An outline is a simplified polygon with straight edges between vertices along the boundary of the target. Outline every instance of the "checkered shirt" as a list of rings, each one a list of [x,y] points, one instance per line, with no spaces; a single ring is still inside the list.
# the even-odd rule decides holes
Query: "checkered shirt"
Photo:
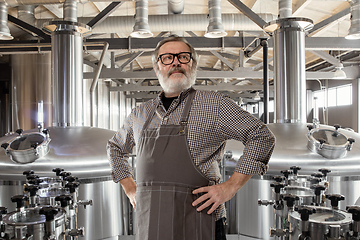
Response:
[[[217,184],[220,182],[221,176],[219,169],[219,164],[223,156],[225,147],[226,140],[233,139],[240,141],[244,144],[243,154],[240,158],[236,166],[235,171],[248,175],[259,174],[265,174],[267,170],[267,165],[273,150],[275,143],[275,137],[266,125],[241,108],[233,101],[225,95],[215,92],[197,90],[192,104],[188,121],[188,128],[187,139],[191,155],[195,164],[209,179]],[[129,116],[126,119],[124,125],[109,141],[107,145],[107,150],[112,171],[113,180],[117,182],[124,178],[133,177],[133,171],[128,161],[128,159],[139,140],[143,126],[150,113],[151,109],[157,106],[156,112],[148,128],[156,128],[162,125],[179,124],[186,101],[189,95],[190,89],[187,89],[180,94],[178,98],[174,100],[167,111],[165,109],[161,101],[161,94],[155,99],[148,101],[133,109]],[[215,212],[217,219],[227,216],[224,205],[222,203]]]

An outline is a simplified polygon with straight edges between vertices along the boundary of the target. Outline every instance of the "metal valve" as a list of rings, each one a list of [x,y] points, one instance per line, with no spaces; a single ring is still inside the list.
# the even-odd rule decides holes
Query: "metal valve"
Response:
[[[91,205],[93,205],[93,201],[91,200],[81,200],[76,203],[79,205],[83,205],[84,207],[85,210],[87,205],[93,206]]]
[[[82,228],[74,229],[69,229],[65,231],[65,236],[70,236],[74,237],[79,236],[84,237],[85,235],[85,231],[84,227],[80,227]]]
[[[60,173],[64,171],[64,169],[60,168],[55,168],[51,170],[56,173],[56,176],[60,176]]]
[[[283,176],[274,176],[273,179],[277,182],[281,182],[285,180],[285,177]]]
[[[32,170],[28,170],[26,171],[25,172],[24,170],[23,175],[27,176],[35,174],[34,173],[34,171]]]
[[[259,206],[264,205],[265,206],[272,205],[276,202],[273,201],[265,200],[258,200],[258,204]]]
[[[308,206],[302,205],[304,206],[295,206],[295,211],[297,211],[300,215],[302,221],[307,221],[309,220],[309,216],[317,211],[316,210],[316,209],[309,206]]]
[[[0,145],[2,146],[1,147],[5,149],[6,150],[9,145],[9,143],[4,143]]]
[[[288,179],[289,175],[293,173],[293,171],[289,170],[284,170],[280,172],[286,177],[284,178]]]
[[[270,228],[270,237],[276,237],[274,236],[280,237],[284,236],[286,237],[290,236],[291,232],[290,230],[286,229],[280,229]]]
[[[323,147],[323,146],[326,142],[326,140],[324,139],[319,138],[318,140],[320,144],[318,148],[321,150]]]
[[[320,171],[326,178],[327,176],[327,174],[331,172],[331,170],[324,168],[322,168],[317,171]]]
[[[79,182],[69,182],[67,183],[66,183],[65,187],[68,188],[69,188],[70,193],[74,193],[75,192],[77,188],[80,184]]]
[[[62,194],[64,195],[57,196],[55,197],[55,201],[59,201],[61,205],[62,208],[64,208],[68,206],[69,205],[69,201],[73,199],[71,195],[67,194]]]
[[[44,207],[40,209],[39,214],[45,215],[47,223],[49,221],[53,221],[55,219],[55,215],[58,213],[58,209],[56,207],[48,206],[49,207]]]
[[[2,215],[7,213],[7,208],[5,207],[0,207],[0,223],[2,220]]]
[[[18,129],[15,131],[20,137],[22,135],[23,131],[23,129]]]
[[[16,195],[12,197],[11,196],[11,201],[16,203],[16,208],[19,209],[23,208],[25,206],[25,202],[29,200],[29,197],[25,195]]]
[[[293,208],[295,204],[295,201],[300,199],[299,198],[299,197],[293,194],[282,194],[281,196],[284,201],[286,201],[287,207],[289,208]]]
[[[293,171],[293,172],[296,176],[297,175],[299,170],[301,170],[301,167],[295,166],[293,166],[289,168]]]
[[[69,182],[73,182],[78,181],[78,177],[72,176],[71,175],[66,177],[65,176],[64,180]]]
[[[32,186],[25,186],[25,189],[24,190],[30,193],[30,197],[31,197],[35,196],[38,190],[39,190],[39,186],[35,185],[30,185]]]
[[[338,209],[338,205],[339,201],[345,200],[345,197],[343,195],[337,194],[326,194],[325,197],[331,201],[331,205],[333,207],[331,208]]]
[[[353,222],[352,224],[353,236],[355,237],[359,237],[360,229],[360,206],[347,206],[346,209],[348,212],[352,214],[352,218]]]
[[[352,146],[355,141],[356,140],[352,138],[348,138],[347,140],[349,143],[348,147],[347,145],[347,149],[349,152],[352,148]]]
[[[310,175],[316,178],[322,178],[325,176],[320,172],[316,172],[314,173],[313,173]]]

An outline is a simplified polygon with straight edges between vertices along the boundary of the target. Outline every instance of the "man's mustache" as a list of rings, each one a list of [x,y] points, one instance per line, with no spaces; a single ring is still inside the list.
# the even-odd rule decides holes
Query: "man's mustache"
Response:
[[[186,72],[183,68],[179,67],[175,67],[171,69],[170,69],[168,73],[168,77],[174,72],[179,72],[185,75],[186,77]]]

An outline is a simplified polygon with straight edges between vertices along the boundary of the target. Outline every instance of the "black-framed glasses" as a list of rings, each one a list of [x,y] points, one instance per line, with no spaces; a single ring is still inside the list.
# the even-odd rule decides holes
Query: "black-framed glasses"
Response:
[[[157,60],[158,62],[160,58],[161,63],[165,65],[169,65],[173,63],[176,56],[180,63],[185,64],[190,62],[192,57],[190,52],[181,52],[176,54],[169,53],[161,54],[158,58]]]

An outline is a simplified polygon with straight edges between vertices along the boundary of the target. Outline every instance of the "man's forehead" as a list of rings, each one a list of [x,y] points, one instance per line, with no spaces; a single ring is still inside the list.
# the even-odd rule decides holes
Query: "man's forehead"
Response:
[[[177,41],[170,41],[172,42],[168,42],[161,46],[159,50],[159,54],[166,53],[175,53],[183,51],[190,51],[190,49],[188,45],[183,42]]]

